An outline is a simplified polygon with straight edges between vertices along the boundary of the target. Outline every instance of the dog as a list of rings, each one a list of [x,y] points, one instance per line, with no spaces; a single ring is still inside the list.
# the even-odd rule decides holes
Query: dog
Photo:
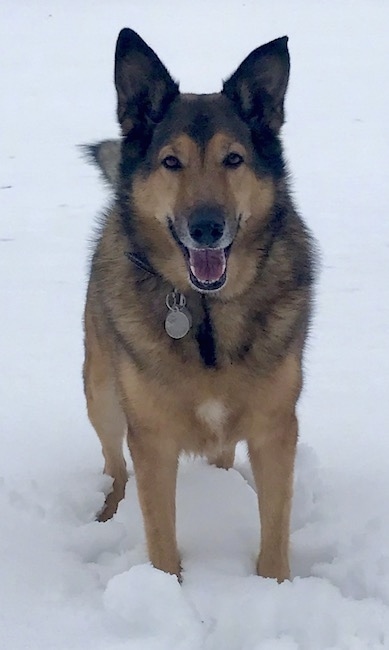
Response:
[[[175,491],[180,453],[201,454],[221,469],[233,466],[236,442],[246,441],[259,499],[261,534],[257,574],[281,581],[289,578],[289,526],[298,425],[295,410],[302,386],[302,358],[311,315],[315,262],[313,239],[293,205],[280,137],[289,72],[288,37],[279,38],[254,50],[214,94],[183,94],[155,52],[132,29],[124,28],[118,36],[115,57],[115,80],[121,139],[91,146],[90,152],[114,190],[114,201],[104,217],[95,245],[86,300],[84,384],[89,418],[101,442],[106,474],[113,478],[113,487],[98,518],[101,522],[112,518],[124,496],[127,474],[122,445],[126,436],[135,472],[150,561],[155,567],[181,578],[181,563],[176,537]]]

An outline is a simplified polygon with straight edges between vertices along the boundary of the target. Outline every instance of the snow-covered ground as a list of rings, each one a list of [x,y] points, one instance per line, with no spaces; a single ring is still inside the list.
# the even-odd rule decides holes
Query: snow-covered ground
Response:
[[[0,216],[0,513],[0,648],[6,650],[357,650],[389,648],[389,183],[389,141],[387,124],[389,112],[389,5],[382,0],[351,1],[168,0],[54,1],[2,0],[0,10],[1,85]],[[86,418],[81,380],[82,346],[81,316],[86,282],[88,244],[94,217],[108,199],[95,171],[80,160],[76,144],[117,135],[112,69],[115,39],[121,26],[132,26],[155,48],[185,90],[212,92],[253,47],[285,33],[290,36],[292,74],[287,104],[286,149],[294,175],[296,198],[322,249],[322,267],[315,320],[306,359],[306,385],[300,408],[301,440],[297,463],[291,546],[293,581],[282,585],[253,576],[258,536],[257,506],[247,461],[241,451],[234,470],[227,472],[209,467],[199,460],[182,464],[178,488],[178,533],[184,568],[184,585],[148,566],[134,479],[129,481],[126,498],[113,521],[100,525],[93,520],[110,482],[101,475],[102,463],[98,441]]]

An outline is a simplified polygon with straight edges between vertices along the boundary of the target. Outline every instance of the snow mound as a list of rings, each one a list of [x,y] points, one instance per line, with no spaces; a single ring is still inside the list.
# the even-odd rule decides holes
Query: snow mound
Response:
[[[155,569],[149,565],[133,566],[129,571],[110,579],[103,596],[104,606],[112,616],[112,623],[118,623],[117,619],[125,637],[130,638],[135,642],[148,643],[147,647],[164,648],[199,648],[203,635],[203,631],[201,621],[193,606],[189,603],[175,576],[169,575]]]

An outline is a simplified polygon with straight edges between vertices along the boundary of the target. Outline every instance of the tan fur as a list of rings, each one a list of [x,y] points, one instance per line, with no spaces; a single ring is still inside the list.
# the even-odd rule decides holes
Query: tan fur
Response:
[[[272,179],[257,178],[247,164],[235,171],[224,169],[220,162],[230,150],[245,154],[244,147],[225,134],[219,132],[210,140],[204,158],[195,142],[186,135],[182,135],[160,151],[160,159],[170,155],[176,155],[184,162],[185,168],[181,174],[172,174],[161,166],[146,178],[140,177],[135,179],[133,189],[134,205],[144,225],[151,259],[167,278],[181,290],[185,290],[188,285],[187,269],[182,255],[166,230],[166,215],[170,216],[173,222],[177,222],[195,203],[205,203],[211,199],[229,207],[231,222],[236,220],[236,215],[242,215],[240,225],[240,233],[234,245],[245,250],[246,263],[242,266],[242,260],[232,255],[229,264],[229,281],[223,292],[226,299],[234,296],[250,283],[255,273],[258,254],[256,250],[251,251],[245,244],[245,240],[251,237],[253,228],[257,229],[260,222],[266,218],[274,201],[274,189]],[[256,219],[249,220],[249,216],[254,214]],[[162,227],[158,227],[158,221]]]
[[[179,575],[180,565],[175,535],[175,480],[179,453],[183,451],[206,455],[216,466],[227,468],[232,465],[235,445],[238,440],[247,440],[254,474],[261,497],[261,552],[257,567],[259,574],[283,580],[290,575],[287,557],[293,469],[297,431],[295,407],[301,388],[301,349],[297,346],[275,367],[268,357],[268,350],[259,336],[245,364],[227,364],[216,371],[207,369],[194,359],[193,343],[188,340],[188,364],[171,354],[173,342],[164,334],[157,334],[144,317],[144,306],[134,303],[128,311],[120,307],[123,284],[131,298],[130,266],[123,254],[125,243],[118,238],[114,213],[104,231],[97,262],[111,278],[117,330],[136,343],[138,349],[154,362],[155,373],[148,374],[138,370],[117,339],[101,308],[98,283],[92,274],[85,315],[86,343],[85,383],[90,418],[99,436],[106,462],[105,471],[114,478],[114,488],[99,519],[104,521],[113,515],[124,493],[125,465],[121,447],[124,434],[123,412],[128,425],[128,442],[134,464],[140,501],[144,516],[150,559],[156,567]],[[223,346],[219,351],[220,358],[227,360],[245,323],[251,300],[248,296],[235,302],[213,301],[213,315]],[[228,405],[221,432],[215,431],[197,412],[210,398]],[[284,304],[280,301],[274,314],[274,344],[283,339],[283,329],[290,326],[293,310],[289,295]],[[236,269],[250,267],[250,261],[237,251]],[[188,303],[195,319],[198,304],[189,297]],[[154,313],[152,317],[163,320],[165,310],[162,297],[159,315]],[[257,377],[253,379],[252,364],[257,366]]]
[[[221,373],[216,387],[206,372],[193,367],[184,379],[179,369],[169,364],[169,384],[142,378],[124,354],[115,355],[118,385],[116,412],[100,412],[107,400],[111,401],[112,385],[98,379],[111,375],[112,367],[105,365],[107,358],[95,338],[85,371],[90,418],[99,435],[106,461],[106,472],[115,478],[114,491],[108,496],[105,510],[100,517],[103,522],[115,512],[119,501],[123,496],[124,459],[118,448],[123,434],[120,401],[131,425],[128,442],[134,464],[141,506],[144,514],[150,559],[156,567],[178,575],[180,565],[175,536],[175,486],[178,457],[181,450],[206,454],[219,466],[227,468],[232,465],[234,444],[239,440],[247,439],[254,475],[259,487],[261,520],[261,552],[258,563],[258,574],[283,580],[289,576],[288,551],[289,518],[297,427],[294,408],[300,389],[301,377],[298,357],[293,352],[269,378],[249,383],[246,370]],[[229,411],[221,434],[212,430],[198,415],[198,407],[211,396],[229,403]],[[105,417],[110,417],[111,429],[105,425]],[[92,406],[99,404],[99,414]]]
[[[246,440],[257,488],[261,525],[261,545],[256,568],[259,575],[284,580],[289,577],[288,545],[294,462],[298,430],[295,408],[302,386],[302,355],[310,316],[313,256],[311,240],[290,199],[278,136],[283,119],[283,104],[289,69],[286,36],[256,50],[224,84],[222,94],[179,97],[178,87],[150,49],[134,32],[125,28],[119,36],[116,53],[115,78],[118,95],[118,115],[123,137],[119,172],[119,146],[93,145],[91,154],[116,189],[116,199],[103,224],[92,262],[85,314],[85,351],[84,378],[89,417],[101,441],[106,473],[113,477],[113,488],[98,519],[103,522],[113,516],[124,493],[127,476],[123,452],[125,434],[134,465],[150,560],[155,567],[181,577],[181,563],[176,537],[175,491],[180,452],[204,455],[211,462],[227,470],[233,465],[236,442]],[[193,323],[189,332],[181,340],[170,339],[165,330],[166,297],[174,288],[184,294]],[[214,286],[194,283],[187,259],[219,245],[226,263]],[[189,228],[195,218],[215,219],[215,210],[224,232],[213,241],[194,240]],[[165,164],[168,155],[179,159],[175,172]],[[231,163],[231,154],[237,154],[239,164]],[[147,261],[139,269],[139,254]]]

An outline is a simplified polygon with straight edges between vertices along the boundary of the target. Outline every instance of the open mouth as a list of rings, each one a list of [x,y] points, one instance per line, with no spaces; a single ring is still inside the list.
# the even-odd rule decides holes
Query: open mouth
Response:
[[[220,248],[186,249],[186,254],[189,267],[189,274],[192,285],[197,289],[203,291],[215,291],[223,287],[226,281],[227,262],[230,246],[226,249]]]
[[[224,248],[209,247],[199,248],[190,248],[185,245],[178,236],[175,230],[173,223],[169,219],[169,228],[174,239],[182,251],[188,267],[189,278],[191,283],[194,288],[202,292],[216,291],[222,288],[226,282],[227,278],[227,263],[231,248],[232,243]]]

